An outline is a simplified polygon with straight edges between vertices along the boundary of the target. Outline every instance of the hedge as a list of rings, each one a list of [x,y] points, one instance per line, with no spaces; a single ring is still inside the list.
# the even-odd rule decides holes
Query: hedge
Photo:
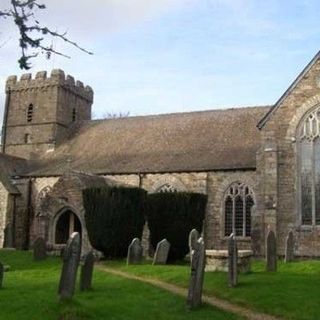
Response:
[[[83,190],[83,197],[85,212],[85,218],[89,239],[92,246],[96,249],[103,252],[106,257],[117,258],[126,256],[128,247],[133,238],[137,237],[141,239],[143,228],[145,222],[144,215],[144,206],[146,195],[146,191],[138,188],[112,187],[104,187],[102,188],[92,188]]]
[[[188,236],[193,227],[201,233],[207,200],[207,196],[203,194],[193,193],[186,193],[178,192],[176,193],[161,193],[151,194],[147,196],[146,212],[150,233],[151,243],[154,249],[158,242],[165,238],[170,242],[171,246],[168,259],[170,261],[180,260],[189,252],[188,243]]]

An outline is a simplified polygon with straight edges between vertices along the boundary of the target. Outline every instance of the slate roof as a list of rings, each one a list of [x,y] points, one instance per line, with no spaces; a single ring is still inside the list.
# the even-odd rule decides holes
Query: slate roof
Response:
[[[43,176],[60,175],[70,169],[99,174],[116,174],[205,171],[235,169],[254,169],[256,165],[256,153],[260,143],[260,132],[257,127],[257,123],[269,110],[270,106],[264,107],[252,107],[161,115],[100,120],[82,122],[72,130],[68,140],[56,148],[54,152],[47,153],[36,166],[27,174],[31,176]]]
[[[11,177],[18,175],[27,171],[27,161],[24,159],[0,153],[0,181],[9,193],[13,194],[17,194],[21,193],[19,191],[12,182]]]

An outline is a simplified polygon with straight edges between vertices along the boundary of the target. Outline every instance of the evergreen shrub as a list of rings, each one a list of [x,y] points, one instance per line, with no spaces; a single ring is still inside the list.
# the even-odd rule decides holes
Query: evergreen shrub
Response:
[[[125,257],[127,254],[128,247],[133,238],[137,237],[141,239],[143,228],[145,222],[144,215],[144,207],[146,196],[146,191],[139,188],[113,187],[105,187],[101,188],[91,188],[83,190],[83,197],[85,212],[85,218],[89,239],[92,246],[96,249],[103,252],[106,257],[114,258]]]
[[[204,218],[207,200],[207,195],[196,193],[175,192],[173,193],[159,193],[147,195],[146,214],[150,231],[151,243],[154,249],[155,249],[158,242],[165,238],[171,243],[168,260],[172,262],[178,260],[183,259],[189,251],[188,242],[188,238],[190,231],[194,228],[201,232]]]

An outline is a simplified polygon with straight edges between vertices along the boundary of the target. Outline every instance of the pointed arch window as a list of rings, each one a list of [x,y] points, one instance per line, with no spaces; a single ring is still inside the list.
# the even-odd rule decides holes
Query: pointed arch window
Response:
[[[297,134],[298,152],[299,182],[300,196],[300,209],[301,225],[320,225],[320,107],[317,108],[308,113],[303,119],[299,126]]]
[[[242,183],[237,183],[232,184],[228,189],[225,194],[224,199],[224,221],[225,225],[224,232],[224,236],[229,236],[232,232],[237,236],[250,237],[251,233],[251,212],[254,205],[254,197],[253,192],[250,187]]]
[[[72,110],[72,122],[75,122],[76,120],[76,115],[77,117],[76,110],[74,107]]]
[[[28,123],[32,122],[33,118],[34,107],[33,104],[29,104],[28,108],[27,109],[27,121]]]

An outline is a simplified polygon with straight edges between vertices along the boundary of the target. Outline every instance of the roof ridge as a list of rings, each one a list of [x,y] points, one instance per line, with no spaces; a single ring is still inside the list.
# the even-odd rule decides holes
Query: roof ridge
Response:
[[[257,106],[239,106],[223,108],[215,109],[199,110],[180,112],[163,113],[146,115],[140,115],[124,117],[115,118],[99,119],[85,120],[81,122],[83,123],[91,123],[96,122],[113,121],[118,120],[120,121],[125,119],[150,118],[155,118],[178,116],[197,114],[223,112],[238,111],[257,109],[270,108],[274,105],[261,105]]]

